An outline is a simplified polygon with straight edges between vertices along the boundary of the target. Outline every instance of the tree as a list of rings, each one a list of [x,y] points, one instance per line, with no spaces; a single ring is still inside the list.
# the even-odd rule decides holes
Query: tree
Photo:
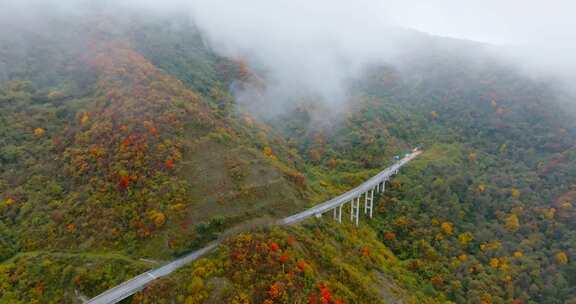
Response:
[[[453,233],[453,224],[449,222],[443,222],[441,225],[441,227],[444,233],[448,235],[452,235]]]
[[[458,239],[459,242],[464,246],[468,245],[474,238],[472,234],[468,232],[463,233],[459,234]]]
[[[270,250],[273,251],[278,251],[280,248],[278,244],[279,243],[274,242],[271,242],[269,246]]]
[[[314,162],[317,162],[321,160],[322,156],[322,154],[320,150],[318,149],[311,149],[309,152],[310,159]]]
[[[555,217],[556,211],[556,209],[554,208],[550,208],[545,210],[544,211],[544,215],[546,219],[551,220]]]
[[[166,216],[162,212],[154,210],[153,210],[148,213],[148,217],[154,224],[157,228],[159,228],[163,226],[166,221]]]
[[[128,188],[130,183],[130,177],[127,175],[121,175],[118,183],[118,187],[122,190],[124,190]]]
[[[336,159],[333,158],[328,161],[328,167],[333,170],[337,167],[338,164]]]
[[[512,188],[510,194],[511,192],[511,197],[516,200],[519,199],[520,195],[520,191],[518,189],[514,188]]]
[[[273,158],[275,157],[273,151],[270,147],[266,146],[263,150],[263,153],[266,157]]]
[[[39,138],[44,136],[45,132],[45,129],[41,128],[38,128],[34,129],[34,135]]]
[[[80,119],[80,123],[83,127],[84,126],[88,123],[89,119],[89,114],[86,112],[84,112],[81,117]]]
[[[492,268],[498,268],[499,264],[500,264],[499,260],[496,258],[492,258],[489,263]]]
[[[396,239],[396,235],[395,233],[390,231],[386,231],[384,234],[384,239],[388,241],[392,241],[392,240]]]
[[[556,262],[560,265],[564,265],[568,263],[568,257],[566,253],[562,251],[560,252],[558,252],[555,256]]]
[[[506,218],[505,222],[505,226],[509,231],[514,232],[518,230],[520,226],[519,220],[516,214],[512,214]]]
[[[166,168],[169,169],[173,169],[174,167],[174,161],[172,159],[168,159],[166,162]]]

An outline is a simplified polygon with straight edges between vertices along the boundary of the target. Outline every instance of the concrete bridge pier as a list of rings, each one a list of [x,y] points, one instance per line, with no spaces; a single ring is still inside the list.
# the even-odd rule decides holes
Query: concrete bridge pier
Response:
[[[365,199],[364,214],[368,214],[371,219],[373,215],[373,207],[374,195],[375,189],[371,189],[371,190],[365,193]]]
[[[386,182],[389,180],[385,179],[382,181],[382,191],[379,192],[382,192],[386,191]]]
[[[354,222],[357,227],[359,223],[359,219],[360,201],[360,197],[358,196],[351,201],[351,221]]]

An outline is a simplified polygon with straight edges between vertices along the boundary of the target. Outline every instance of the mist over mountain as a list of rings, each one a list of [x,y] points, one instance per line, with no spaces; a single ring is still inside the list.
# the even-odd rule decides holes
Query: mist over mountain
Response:
[[[278,114],[293,106],[294,100],[305,98],[334,108],[337,112],[348,104],[350,83],[361,75],[369,65],[388,64],[401,69],[405,63],[424,58],[428,47],[435,47],[425,43],[427,34],[408,29],[412,25],[421,31],[450,35],[450,28],[454,37],[484,40],[483,45],[477,44],[472,48],[463,48],[457,43],[445,51],[457,56],[476,53],[475,57],[486,56],[515,67],[527,76],[569,83],[574,79],[571,66],[574,61],[569,28],[570,18],[551,20],[555,13],[569,10],[570,4],[564,3],[544,12],[540,19],[534,20],[524,17],[515,17],[512,12],[519,4],[488,2],[477,8],[476,13],[462,10],[458,14],[454,13],[460,6],[447,0],[444,6],[432,7],[429,14],[423,13],[427,7],[383,1],[316,1],[310,4],[303,1],[284,1],[274,2],[255,0],[239,4],[215,1],[194,0],[146,1],[33,1],[10,1],[4,3],[6,15],[3,20],[9,24],[23,26],[33,31],[43,29],[41,24],[34,25],[38,20],[58,16],[62,18],[87,16],[96,11],[112,13],[119,18],[129,19],[134,13],[142,13],[152,18],[176,13],[200,29],[204,40],[219,55],[244,60],[256,69],[256,75],[266,78],[266,90],[245,87],[237,92],[238,101],[257,114]],[[492,17],[509,24],[505,31],[497,36],[493,24],[481,17]],[[527,11],[535,18],[541,6],[535,2],[522,2]],[[441,16],[449,12],[456,23],[451,28],[440,22]],[[265,111],[261,106],[262,102],[268,104]],[[407,54],[416,54],[417,58],[409,58]],[[494,7],[494,13],[487,12],[489,7]],[[537,35],[531,35],[532,30],[539,31]],[[541,26],[532,26],[532,20]],[[421,18],[416,23],[414,16]],[[462,34],[457,32],[461,25]],[[553,21],[556,26],[547,24]]]
[[[482,4],[443,0],[431,4],[418,1],[294,1],[150,0],[100,1],[82,0],[5,0],[0,3],[0,303],[80,303],[141,274],[152,279],[146,287],[123,300],[127,303],[557,303],[576,303],[576,117],[572,67],[576,62],[571,51],[571,2],[544,5],[535,1],[486,1]],[[367,181],[418,146],[423,152],[386,183],[386,192],[375,194],[372,218],[362,208],[359,226],[350,220],[351,205],[345,204],[342,224],[334,220],[332,211],[291,226],[276,227],[278,220],[325,202]],[[217,241],[219,247],[165,277],[153,278],[150,271]]]

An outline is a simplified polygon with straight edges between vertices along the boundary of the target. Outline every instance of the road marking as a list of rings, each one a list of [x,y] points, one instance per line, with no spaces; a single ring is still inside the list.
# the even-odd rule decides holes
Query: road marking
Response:
[[[153,281],[154,280],[158,278],[149,272],[146,272],[146,274],[148,274],[151,278],[152,276]]]

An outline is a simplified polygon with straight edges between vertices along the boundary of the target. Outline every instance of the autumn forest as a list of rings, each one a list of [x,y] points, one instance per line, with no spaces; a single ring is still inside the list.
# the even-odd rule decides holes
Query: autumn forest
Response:
[[[576,110],[571,96],[560,94],[549,81],[527,77],[511,66],[488,55],[471,42],[416,34],[414,51],[404,54],[402,67],[384,63],[372,65],[350,82],[345,112],[309,97],[295,99],[279,115],[257,115],[237,99],[239,90],[263,93],[272,82],[262,68],[243,58],[216,53],[189,18],[102,10],[88,16],[39,17],[35,25],[8,23],[0,29],[0,303],[80,303],[135,276],[221,239],[221,247],[170,275],[158,279],[121,303],[300,303],[319,304],[368,303],[576,303]],[[404,168],[375,199],[374,219],[362,219],[358,228],[348,221],[338,224],[329,216],[286,227],[275,226],[275,221],[336,196],[356,186],[388,166],[415,146],[422,146],[423,154]],[[266,107],[270,101],[254,98],[255,107]]]

